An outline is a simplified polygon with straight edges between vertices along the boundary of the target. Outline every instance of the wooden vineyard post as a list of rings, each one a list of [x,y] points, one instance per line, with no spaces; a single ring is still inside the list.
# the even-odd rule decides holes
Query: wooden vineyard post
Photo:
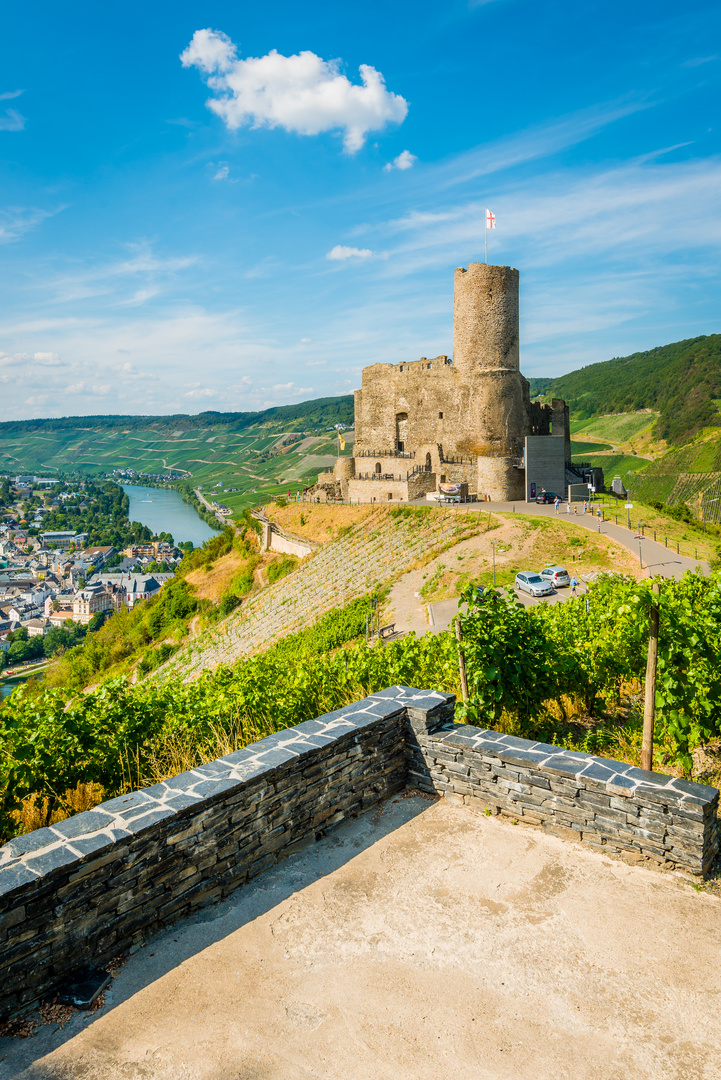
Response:
[[[465,657],[463,649],[462,636],[460,624],[460,619],[456,617],[455,624],[455,632],[458,643],[459,665],[461,681],[462,695],[464,703],[468,701],[468,689],[466,668],[465,661]]]
[[[649,625],[649,637],[645,689],[643,731],[641,757],[641,768],[652,772],[653,766],[653,745],[655,698],[659,627],[659,608],[660,586],[659,582],[654,582],[652,588],[654,596],[650,612]]]

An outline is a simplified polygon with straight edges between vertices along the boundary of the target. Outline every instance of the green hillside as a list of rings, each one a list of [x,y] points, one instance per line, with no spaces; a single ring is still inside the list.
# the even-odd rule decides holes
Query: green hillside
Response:
[[[236,510],[278,494],[291,483],[295,487],[315,481],[318,471],[333,463],[339,447],[333,424],[353,424],[353,399],[351,395],[315,400],[253,413],[203,413],[196,416],[93,416],[0,423],[0,473],[65,474],[105,475],[119,468],[157,475],[181,474],[207,493],[222,492],[222,500]],[[353,433],[348,432],[346,452],[351,452]],[[226,488],[237,489],[226,496]]]
[[[713,334],[658,347],[648,351],[587,366],[555,379],[530,379],[532,394],[546,398],[561,397],[569,403],[574,420],[583,420],[609,413],[634,413],[650,409],[659,413],[653,434],[675,446],[684,445],[704,428],[721,424],[721,412],[717,401],[721,398],[721,334]],[[612,438],[611,433],[600,428],[596,433],[601,437]],[[584,424],[583,433],[590,433],[590,427]]]

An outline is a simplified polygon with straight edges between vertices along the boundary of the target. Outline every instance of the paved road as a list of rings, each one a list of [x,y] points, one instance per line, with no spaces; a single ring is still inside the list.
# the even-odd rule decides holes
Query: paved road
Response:
[[[454,597],[449,599],[429,604],[428,609],[432,633],[439,633],[444,630],[448,629],[459,610],[458,603],[460,597]],[[531,606],[541,603],[552,604],[562,602],[568,599],[572,591],[567,587],[557,590],[549,596],[541,598],[535,598],[514,589],[500,587],[499,591],[506,595],[514,595],[525,606]],[[581,582],[577,590],[577,595],[584,595],[588,590],[588,586]],[[465,614],[467,609],[465,604],[462,609]]]
[[[644,570],[651,576],[680,578],[687,570],[695,571],[698,567],[706,576],[711,572],[707,562],[687,558],[668,549],[663,545],[642,537],[640,541],[641,556]],[[481,503],[447,507],[450,512],[515,512],[555,517],[555,507],[521,503]],[[437,633],[447,629],[458,612],[458,597],[428,605],[432,632]],[[600,531],[635,554],[639,555],[639,540],[636,534],[609,521],[601,522]],[[598,519],[579,510],[578,514],[567,515],[563,510],[557,515],[569,524],[598,533],[599,529]],[[541,603],[552,603],[563,602],[570,594],[570,589],[565,588],[542,600],[532,598],[526,594],[511,590],[525,606]],[[578,590],[579,596],[588,588],[582,584]],[[417,505],[428,505],[424,500],[416,500]]]
[[[644,570],[648,571],[649,576],[656,576],[680,578],[687,570],[698,570],[707,575],[711,572],[708,563],[683,556],[648,538],[640,540],[641,557]],[[530,503],[500,503],[486,502],[447,507],[449,512],[515,512],[555,517],[554,506],[542,506]],[[636,554],[639,555],[639,541],[636,534],[607,520],[601,523],[600,532]],[[579,510],[578,515],[560,512],[558,517],[568,523],[593,532],[599,532],[599,521],[589,513],[585,515]],[[415,505],[429,505],[425,500],[416,500]]]

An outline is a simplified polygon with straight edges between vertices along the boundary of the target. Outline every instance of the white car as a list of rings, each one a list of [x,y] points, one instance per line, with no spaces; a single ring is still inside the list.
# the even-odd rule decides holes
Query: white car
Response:
[[[540,571],[540,576],[551,584],[555,588],[562,586],[570,586],[570,578],[568,572],[564,567],[557,565],[552,565]]]
[[[554,589],[550,582],[542,578],[538,573],[531,571],[517,573],[515,580],[515,585],[518,590],[527,592],[532,596],[543,596],[553,594]]]

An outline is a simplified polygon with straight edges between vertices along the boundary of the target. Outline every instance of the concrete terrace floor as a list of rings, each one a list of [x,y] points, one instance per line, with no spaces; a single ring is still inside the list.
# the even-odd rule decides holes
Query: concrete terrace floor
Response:
[[[35,1038],[0,1041],[0,1077],[86,1080],[396,1080],[497,1080],[628,1080],[710,1080],[721,1077],[720,904],[715,897],[699,893],[678,877],[637,868],[584,848],[442,800],[433,802],[405,794],[337,830],[331,837],[276,866],[223,904],[164,931],[131,957],[114,982],[100,1014],[78,1014],[63,1031],[46,1025]]]

